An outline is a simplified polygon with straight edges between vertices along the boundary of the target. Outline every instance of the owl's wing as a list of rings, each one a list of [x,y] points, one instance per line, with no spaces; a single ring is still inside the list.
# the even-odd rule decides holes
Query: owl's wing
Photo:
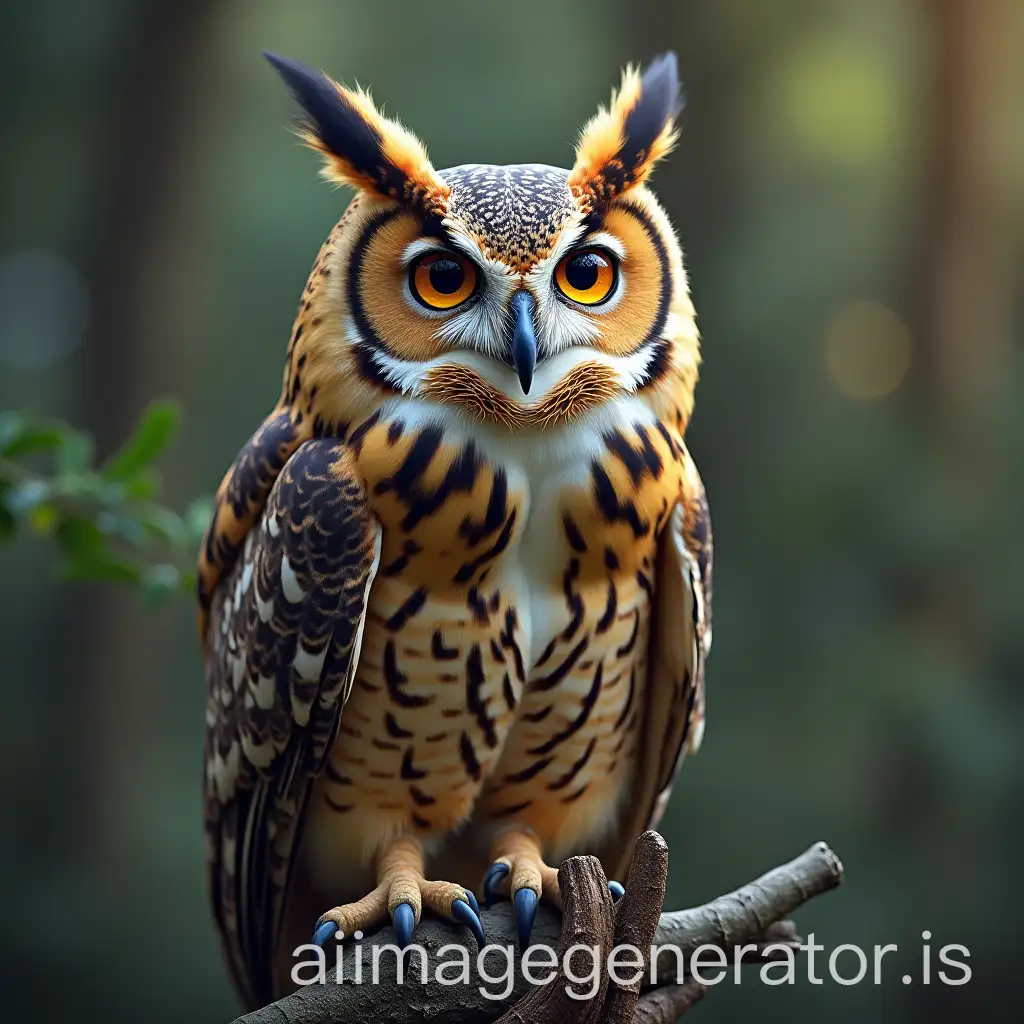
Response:
[[[247,534],[241,555],[219,584],[211,604],[205,654],[208,695],[207,714],[205,812],[210,898],[237,985],[254,1007],[273,999],[272,967],[286,891],[304,811],[314,781],[331,748],[357,663],[369,591],[380,555],[379,531],[342,441],[319,439],[303,443],[287,462],[270,491],[265,510]]]
[[[632,843],[642,831],[658,826],[685,756],[697,753],[703,737],[705,717],[705,664],[711,648],[713,543],[710,513],[704,487],[692,459],[686,453],[682,493],[669,518],[659,542],[652,613],[647,700],[640,738],[641,766],[625,827],[619,832],[627,848],[618,850],[609,862],[620,876],[625,874],[632,852]]]

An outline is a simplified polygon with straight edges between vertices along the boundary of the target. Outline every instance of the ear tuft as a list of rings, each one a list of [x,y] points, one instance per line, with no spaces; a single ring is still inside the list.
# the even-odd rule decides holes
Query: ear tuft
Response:
[[[576,151],[576,160],[569,178],[569,185],[588,212],[603,206],[645,181],[656,163],[670,152],[679,137],[674,123],[682,108],[677,59],[672,51],[653,60],[641,78],[638,69],[630,66],[625,69],[619,89],[613,94],[610,106],[599,110],[583,129]]]
[[[266,58],[278,72],[304,111],[297,131],[308,146],[325,156],[324,174],[331,180],[382,196],[435,215],[443,215],[449,190],[434,169],[420,140],[399,123],[381,115],[367,91],[346,89],[325,74],[292,60],[264,52]]]

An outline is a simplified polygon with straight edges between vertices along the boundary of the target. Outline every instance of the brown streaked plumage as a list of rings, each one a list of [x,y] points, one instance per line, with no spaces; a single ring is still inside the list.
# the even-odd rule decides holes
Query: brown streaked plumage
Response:
[[[554,385],[550,393],[530,411],[529,421],[530,425],[544,428],[569,423],[581,416],[590,408],[597,406],[610,399],[617,393],[617,383],[607,367],[599,363],[586,362],[573,367]]]
[[[530,413],[521,405],[505,395],[482,376],[472,369],[442,364],[428,371],[423,382],[422,395],[435,401],[460,406],[479,419],[493,421],[511,431],[524,426]]]
[[[498,167],[487,165],[469,165],[440,172],[451,191],[447,212],[478,245],[486,258],[498,261],[515,271],[525,272],[549,255],[554,241],[565,226],[579,219],[579,212],[566,185],[566,171],[541,165]]]
[[[704,723],[704,662],[710,648],[712,541],[707,498],[685,442],[700,362],[700,346],[678,240],[646,179],[675,142],[678,89],[674,59],[666,56],[641,75],[629,68],[611,105],[584,129],[571,170],[541,165],[432,167],[422,143],[357,92],[289,61],[271,58],[306,112],[301,134],[325,159],[325,174],[357,192],[317,255],[294,320],[278,402],[223,478],[199,561],[200,630],[207,678],[206,825],[211,903],[232,973],[247,1004],[263,1004],[289,987],[290,953],[317,920],[317,941],[393,922],[403,942],[427,910],[480,930],[470,891],[487,884],[513,896],[524,942],[539,895],[558,903],[556,864],[571,853],[595,852],[611,878],[625,871],[635,835],[659,820],[684,754],[698,750]]]
[[[617,394],[617,385],[613,373],[600,363],[585,363],[572,368],[540,402],[532,406],[525,406],[510,399],[475,371],[459,367],[442,365],[430,370],[425,378],[422,391],[424,397],[461,406],[481,420],[492,421],[511,431],[533,426],[542,428],[570,421]]]

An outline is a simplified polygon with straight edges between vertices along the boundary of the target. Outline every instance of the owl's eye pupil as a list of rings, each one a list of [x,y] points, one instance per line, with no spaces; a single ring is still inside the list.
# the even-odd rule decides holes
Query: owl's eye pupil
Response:
[[[561,294],[571,301],[586,306],[597,306],[605,302],[614,292],[617,281],[616,263],[611,255],[604,249],[594,247],[568,254],[559,262],[554,275],[555,284]]]
[[[567,281],[572,288],[582,292],[586,292],[592,289],[597,283],[599,274],[604,262],[597,253],[584,253],[570,260],[565,268],[565,276]]]
[[[414,297],[426,308],[437,311],[451,310],[465,302],[475,293],[478,278],[473,263],[455,254],[443,253],[431,253],[413,263],[410,269],[409,287]]]
[[[464,272],[462,266],[454,260],[443,258],[439,258],[430,265],[429,278],[431,286],[440,294],[449,295],[459,290],[464,280]]]

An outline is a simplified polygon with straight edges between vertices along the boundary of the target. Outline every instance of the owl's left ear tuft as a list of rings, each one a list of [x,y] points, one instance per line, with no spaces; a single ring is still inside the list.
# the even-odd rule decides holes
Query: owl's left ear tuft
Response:
[[[668,154],[677,142],[676,121],[682,106],[676,54],[668,52],[652,62],[642,76],[635,67],[626,67],[619,90],[613,94],[610,106],[599,110],[583,129],[577,146],[575,163],[569,177],[569,186],[588,210],[597,210],[645,181],[656,163]]]
[[[329,179],[439,216],[443,215],[449,189],[435,171],[420,140],[401,124],[380,114],[367,91],[346,89],[322,72],[315,71],[295,61],[264,52],[264,56],[279,73],[301,106],[305,115],[298,124],[298,133],[305,143],[325,157],[323,173]]]

